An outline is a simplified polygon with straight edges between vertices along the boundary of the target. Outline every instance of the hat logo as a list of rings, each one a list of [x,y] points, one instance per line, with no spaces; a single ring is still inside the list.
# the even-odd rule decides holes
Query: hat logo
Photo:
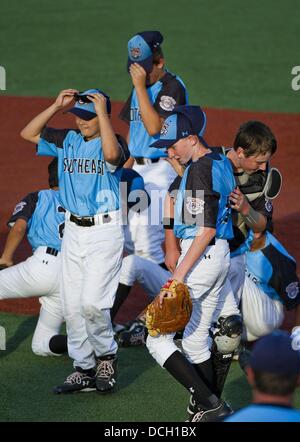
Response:
[[[134,59],[138,59],[141,55],[141,51],[140,48],[136,47],[132,48],[130,50],[131,57]]]
[[[297,296],[299,292],[299,286],[298,282],[292,282],[287,286],[285,290],[286,290],[287,296],[291,299],[295,299]]]
[[[187,210],[190,214],[195,215],[202,214],[204,210],[204,204],[205,204],[204,200],[203,200],[199,198],[187,197],[186,202],[186,206]]]
[[[78,102],[78,104],[83,105],[86,103],[81,99],[79,99]]]
[[[169,126],[169,124],[165,122],[164,123],[161,129],[161,135],[167,135]]]
[[[164,96],[161,96],[160,102],[159,104],[162,109],[169,112],[173,110],[176,104],[176,100],[172,97],[163,95]]]

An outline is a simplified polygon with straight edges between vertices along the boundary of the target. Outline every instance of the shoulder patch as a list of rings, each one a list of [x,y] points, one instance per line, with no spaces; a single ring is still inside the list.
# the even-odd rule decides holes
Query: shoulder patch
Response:
[[[288,285],[285,290],[287,294],[287,296],[291,299],[295,299],[297,296],[299,292],[299,284],[296,280],[296,282],[293,282]]]
[[[186,207],[188,212],[193,215],[197,215],[203,213],[205,201],[199,198],[189,197],[187,197],[186,202]]]
[[[265,207],[268,212],[271,212],[273,207],[271,200],[267,199],[265,201]]]
[[[23,210],[23,208],[28,204],[24,201],[19,202],[17,205],[16,205],[14,209],[12,217],[13,216],[14,216],[18,213]]]
[[[173,110],[176,104],[176,100],[172,97],[164,95],[162,95],[160,99],[160,101],[159,106],[164,110],[169,112]]]

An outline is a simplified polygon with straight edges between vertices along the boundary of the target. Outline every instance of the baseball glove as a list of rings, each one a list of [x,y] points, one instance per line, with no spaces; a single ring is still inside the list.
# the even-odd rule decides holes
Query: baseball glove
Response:
[[[185,284],[173,279],[169,279],[165,285],[161,289],[160,293],[163,291],[168,292],[169,296],[164,296],[162,304],[160,304],[159,294],[147,307],[142,314],[144,316],[147,328],[150,336],[156,336],[159,334],[165,334],[180,331],[184,329],[190,318],[192,311],[192,303],[187,286]]]

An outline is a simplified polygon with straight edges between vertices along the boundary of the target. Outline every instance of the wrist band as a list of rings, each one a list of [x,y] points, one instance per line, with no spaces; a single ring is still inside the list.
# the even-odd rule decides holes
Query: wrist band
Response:
[[[260,213],[256,211],[250,206],[249,214],[247,215],[241,215],[246,223],[250,228],[254,228],[259,221]]]
[[[174,218],[163,218],[163,225],[164,229],[173,229],[174,225]]]

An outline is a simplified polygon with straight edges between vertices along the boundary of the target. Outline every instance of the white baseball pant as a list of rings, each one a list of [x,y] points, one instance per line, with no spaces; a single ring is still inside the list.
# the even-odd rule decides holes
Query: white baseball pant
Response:
[[[59,333],[63,320],[62,306],[59,291],[59,283],[61,267],[61,260],[60,253],[56,256],[51,255],[46,253],[47,247],[40,247],[35,250],[34,254],[25,261],[1,271],[0,272],[0,300],[33,297],[40,297],[41,306],[39,319],[34,334],[32,341],[32,349],[34,353],[41,356],[54,355],[49,348],[49,342],[51,337]]]
[[[217,239],[214,246],[208,246],[205,251],[187,275],[185,281],[189,288],[193,304],[193,311],[189,322],[184,331],[182,342],[182,346],[184,353],[191,363],[198,364],[210,358],[210,346],[209,331],[216,311],[218,307],[219,302],[223,285],[227,283],[227,292],[231,292],[226,277],[229,269],[230,259],[228,242],[225,240]],[[175,333],[164,335],[159,335],[155,337],[148,335],[147,344],[150,353],[159,364],[163,366],[165,362],[178,348],[173,340]],[[188,250],[193,240],[189,239],[181,241],[182,252],[178,264],[181,262]]]
[[[111,223],[99,224],[89,227],[81,227],[69,221],[70,213],[66,214],[65,230],[62,245],[61,293],[63,306],[63,310],[67,328],[69,356],[74,360],[74,367],[80,367],[84,369],[92,369],[95,365],[95,357],[117,353],[117,344],[115,340],[110,315],[110,309],[113,305],[118,285],[124,244],[123,227],[121,223],[121,211],[109,212]]]
[[[143,165],[134,164],[133,168],[144,178],[145,188],[151,199],[151,203],[148,209],[146,209],[139,214],[135,213],[131,210],[129,212],[129,223],[125,233],[125,249],[129,252],[158,263],[164,262],[164,253],[162,247],[162,243],[164,240],[164,233],[162,224],[164,199],[169,187],[177,175],[171,165],[162,158],[156,163],[151,163]]]

